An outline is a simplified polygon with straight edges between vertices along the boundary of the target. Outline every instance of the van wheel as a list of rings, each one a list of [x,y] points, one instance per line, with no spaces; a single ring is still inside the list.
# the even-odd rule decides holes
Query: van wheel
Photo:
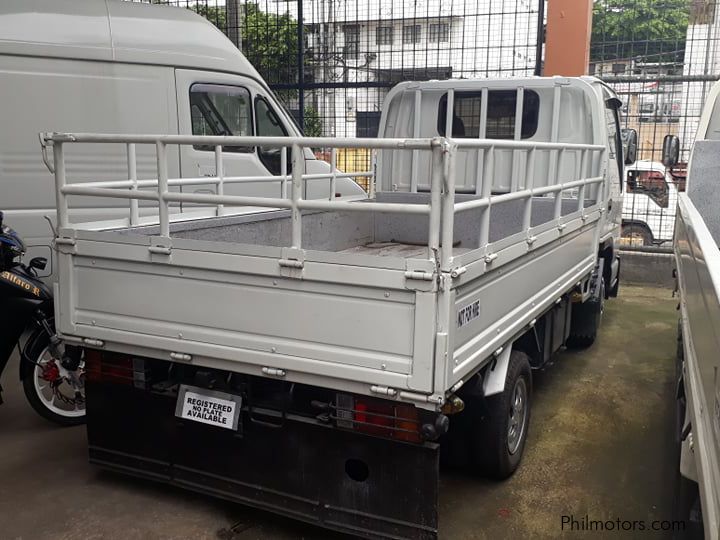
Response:
[[[569,335],[566,344],[569,348],[580,349],[589,347],[595,342],[600,326],[604,310],[605,294],[605,280],[601,278],[599,295],[581,304],[573,304],[571,315],[571,326]]]
[[[622,227],[621,237],[623,241],[622,244],[633,246],[651,246],[653,243],[653,235],[647,227],[637,224],[624,224]]]
[[[504,391],[485,400],[485,413],[479,428],[473,431],[471,441],[472,456],[475,470],[492,479],[500,480],[510,477],[517,469],[520,464],[526,442],[530,418],[530,411],[532,388],[532,378],[530,364],[527,355],[519,351],[512,351],[509,362]]]

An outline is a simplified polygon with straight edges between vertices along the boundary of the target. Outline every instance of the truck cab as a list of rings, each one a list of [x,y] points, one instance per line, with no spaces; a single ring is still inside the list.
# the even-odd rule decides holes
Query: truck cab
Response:
[[[626,167],[623,197],[622,232],[622,244],[634,246],[646,246],[672,241],[677,205],[678,183],[663,163],[646,160],[640,160]]]

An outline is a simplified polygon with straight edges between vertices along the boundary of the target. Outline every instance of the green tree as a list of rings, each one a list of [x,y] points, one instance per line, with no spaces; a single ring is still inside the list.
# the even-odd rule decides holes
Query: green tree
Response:
[[[279,15],[262,11],[256,3],[247,3],[244,10],[242,28],[242,46],[243,52],[261,74],[268,83],[293,83],[297,81],[298,71],[298,23],[287,13]]]
[[[317,110],[311,106],[306,106],[304,112],[304,121],[305,125],[304,130],[304,134],[309,137],[322,137],[322,125],[320,116]]]
[[[284,83],[293,83],[297,81],[298,41],[297,37],[298,23],[287,12],[279,15],[262,11],[257,3],[249,2],[242,6],[242,14],[240,20],[240,34],[242,38],[242,52],[260,73],[269,84]],[[226,7],[222,6],[209,6],[200,0],[196,0],[195,4],[188,7],[211,22],[228,35]]]
[[[227,34],[226,11],[224,7],[209,6],[197,0],[195,5],[189,5],[188,7],[211,22],[222,31]]]
[[[263,12],[257,3],[248,2],[243,5],[239,22],[243,53],[258,71],[268,84],[293,84],[298,82],[298,22],[287,13],[279,14]],[[225,6],[209,6],[202,0],[194,0],[188,7],[211,22],[227,35],[229,33],[227,25],[227,12]],[[305,107],[305,132],[311,136],[321,133],[321,122],[317,111],[311,107]],[[298,90],[275,90],[277,97],[289,107],[298,102]]]
[[[639,59],[645,62],[681,62],[683,58],[685,43],[691,8],[691,1],[698,2],[698,0],[595,0],[593,12],[593,23],[591,47],[591,61],[604,61],[618,59]]]

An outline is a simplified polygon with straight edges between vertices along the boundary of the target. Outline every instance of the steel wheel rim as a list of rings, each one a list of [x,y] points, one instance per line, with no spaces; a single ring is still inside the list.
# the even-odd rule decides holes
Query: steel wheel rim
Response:
[[[627,245],[634,247],[639,246],[643,246],[647,245],[646,239],[646,235],[638,231],[632,231],[626,234],[622,234],[622,239],[626,240]]]
[[[54,360],[48,348],[46,346],[38,357],[32,373],[35,391],[43,406],[55,414],[60,416],[74,418],[85,416],[85,405],[76,403],[72,409],[59,407],[55,404],[58,401],[55,393],[51,387],[51,383],[43,378],[43,371],[41,366],[49,362]],[[68,383],[64,381],[61,386],[69,387]]]
[[[527,386],[525,381],[522,377],[517,380],[513,389],[509,412],[507,444],[510,455],[514,455],[520,447],[525,433],[528,409],[527,404]]]

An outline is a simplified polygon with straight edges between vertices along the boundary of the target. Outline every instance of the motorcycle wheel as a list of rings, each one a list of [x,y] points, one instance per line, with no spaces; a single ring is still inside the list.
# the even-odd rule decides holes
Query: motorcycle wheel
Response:
[[[27,352],[27,358],[23,360],[23,387],[27,400],[35,411],[44,418],[62,426],[71,426],[85,423],[85,400],[84,385],[85,379],[84,360],[73,373],[69,371],[62,366],[59,358],[54,358],[50,350],[50,338],[43,330],[37,335],[32,337],[33,344]],[[71,382],[75,380],[75,387]]]

